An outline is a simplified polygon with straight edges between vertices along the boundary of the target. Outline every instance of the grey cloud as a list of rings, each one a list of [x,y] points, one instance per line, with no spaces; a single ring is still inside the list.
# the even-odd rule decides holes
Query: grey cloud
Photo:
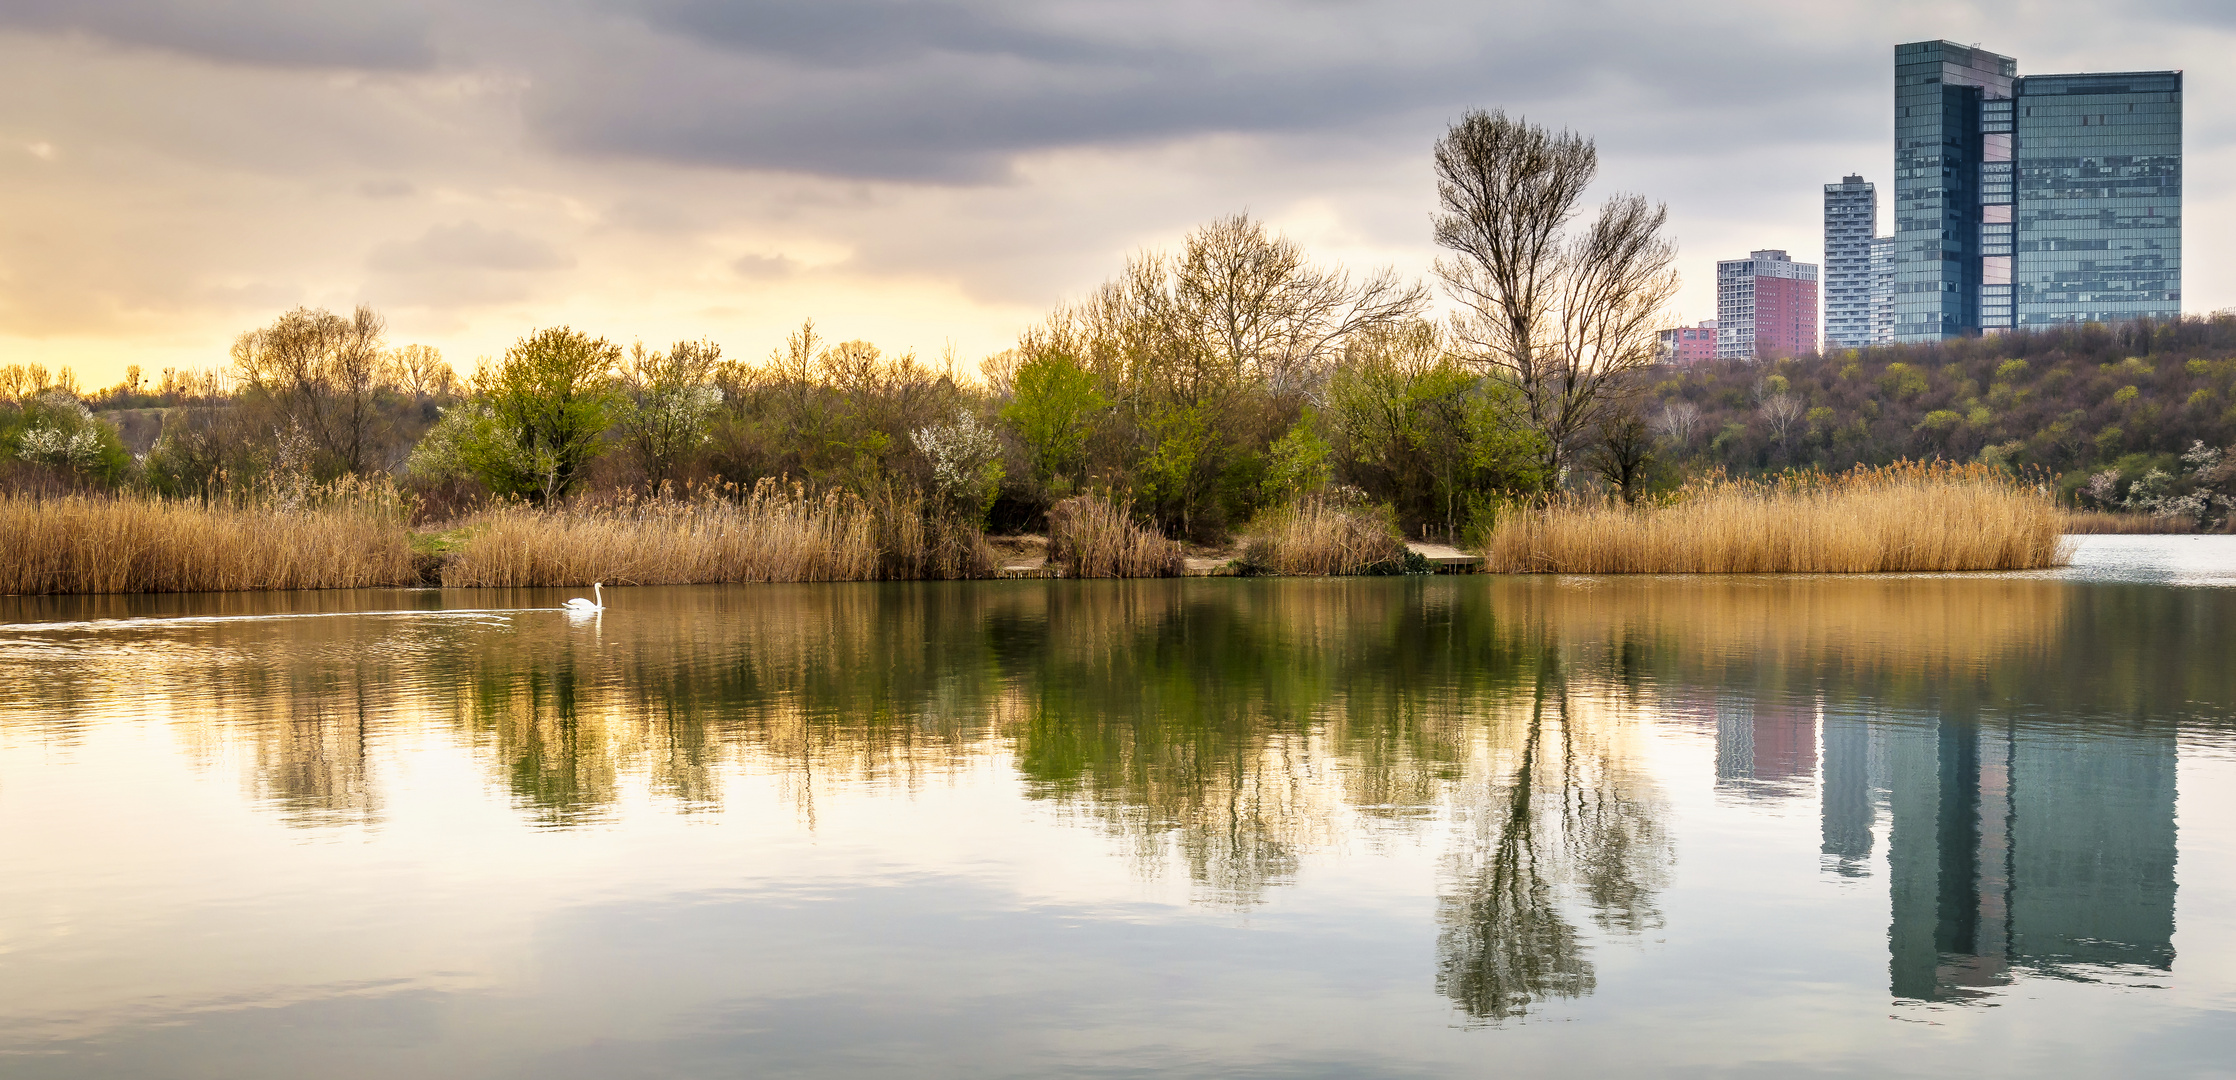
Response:
[[[491,230],[469,222],[451,225],[437,225],[415,240],[384,245],[374,251],[367,263],[371,269],[395,274],[452,269],[528,272],[564,269],[573,266],[573,261],[540,240],[507,230]]]
[[[1112,47],[1032,25],[1009,5],[973,6],[948,0],[835,0],[811,3],[782,0],[643,0],[633,11],[647,23],[666,32],[709,41],[733,49],[825,65],[855,67],[904,60],[939,51],[980,56],[1009,55],[1050,61],[1083,62],[1109,58]]]
[[[1246,0],[1216,6],[1178,2],[1026,4],[997,0],[744,0],[606,0],[613,29],[591,50],[541,64],[523,105],[535,131],[561,148],[578,153],[858,178],[974,182],[1004,179],[1018,155],[1046,149],[1147,143],[1212,134],[1287,134],[1369,129],[1429,110],[1454,115],[1469,105],[1569,103],[1618,86],[1631,97],[1629,112],[1658,117],[1665,130],[1693,111],[1727,122],[1732,108],[1784,111],[1845,93],[1837,78],[1877,72],[1886,52],[1832,39],[1797,41],[1741,12],[1705,13],[1628,0],[1567,6],[1446,2],[1398,6]],[[1682,69],[1655,71],[1653,56]]]
[[[369,0],[0,0],[0,27],[43,32],[76,32],[127,45],[154,48],[221,61],[285,67],[331,67],[373,69],[417,69],[435,61],[431,18],[414,4]]]
[[[1385,45],[1354,47],[1340,18],[1316,17],[1302,25],[1232,21],[1168,40],[1143,40],[1138,29],[1080,24],[1052,29],[1003,5],[832,0],[800,15],[766,2],[716,8],[702,0],[651,0],[640,39],[606,39],[592,62],[551,65],[525,102],[532,122],[548,139],[577,152],[857,177],[966,181],[999,178],[1015,154],[1046,148],[1146,141],[1218,132],[1276,132],[1344,126],[1433,101],[1465,101],[1496,85],[1510,93],[1551,94],[1592,78],[1600,69],[1570,57],[1501,48],[1496,69],[1485,66],[1488,32],[1482,25],[1456,25],[1415,64],[1391,63]],[[1184,9],[1144,5],[1131,13],[1140,26],[1159,26]]]
[[[471,223],[435,226],[414,240],[377,247],[366,263],[372,273],[364,292],[373,304],[446,309],[524,300],[538,294],[546,274],[572,267],[575,261],[540,240],[507,230],[493,230]]]

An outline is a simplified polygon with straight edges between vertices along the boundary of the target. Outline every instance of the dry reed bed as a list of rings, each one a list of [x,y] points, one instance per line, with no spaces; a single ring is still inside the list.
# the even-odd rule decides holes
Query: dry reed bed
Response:
[[[1251,524],[1244,539],[1242,563],[1253,572],[1293,576],[1328,576],[1367,573],[1400,565],[1408,550],[1387,519],[1373,509],[1341,506],[1321,499],[1310,499],[1263,514]]]
[[[1829,476],[1817,474],[1765,482],[1719,480],[1689,486],[1665,504],[1633,507],[1566,498],[1501,516],[1485,545],[1485,569],[1500,573],[1851,573],[2030,569],[2061,565],[2070,558],[2070,544],[2061,539],[2067,517],[2048,494],[1984,466],[1905,463]]]
[[[1182,545],[1134,523],[1130,504],[1115,504],[1096,496],[1078,496],[1057,502],[1048,512],[1048,563],[1061,567],[1065,576],[1075,578],[1180,577],[1186,570]]]
[[[326,505],[186,500],[72,495],[54,498],[0,497],[0,594],[96,594],[347,588],[419,584],[406,527],[395,507],[346,498]]]
[[[839,493],[819,497],[765,483],[744,499],[644,500],[550,512],[521,507],[500,508],[478,516],[464,548],[443,567],[445,587],[529,587],[578,586],[598,582],[639,585],[762,582],[860,581],[880,577],[879,527],[862,500]]]

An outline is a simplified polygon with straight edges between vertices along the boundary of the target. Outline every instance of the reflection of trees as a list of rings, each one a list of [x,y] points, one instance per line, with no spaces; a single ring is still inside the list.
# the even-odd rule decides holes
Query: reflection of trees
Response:
[[[1488,765],[1465,784],[1475,797],[1460,799],[1461,840],[1452,857],[1451,888],[1439,903],[1438,989],[1474,1019],[1494,1021],[1524,1014],[1533,1002],[1588,994],[1596,979],[1578,928],[1564,909],[1563,892],[1580,901],[1603,932],[1635,933],[1659,924],[1655,900],[1671,850],[1658,822],[1659,800],[1625,753],[1621,715],[1573,701],[1557,640],[1539,641],[1536,668],[1523,714],[1485,727],[1477,756]]]
[[[1915,702],[2159,725],[2236,696],[2236,670],[2211,651],[2236,628],[2236,604],[2200,591],[2085,589],[2014,579],[1607,581],[1361,580],[943,583],[629,590],[602,619],[578,624],[550,611],[478,619],[300,620],[12,636],[0,641],[0,726],[68,744],[85,715],[164,720],[199,762],[249,761],[249,784],[296,825],[371,822],[379,811],[380,746],[402,732],[464,743],[532,820],[559,828],[598,821],[633,791],[685,812],[720,804],[740,776],[769,782],[813,824],[817,797],[841,786],[913,790],[989,760],[1014,769],[1030,798],[1099,829],[1155,873],[1174,866],[1212,903],[1251,904],[1295,877],[1313,849],[1453,831],[1439,900],[1438,987],[1468,1016],[1490,1022],[1593,987],[1590,940],[1652,928],[1671,846],[1660,825],[1661,802],[1635,755],[1640,715],[1670,715],[1683,700],[1811,698],[1854,711]],[[228,614],[303,599],[221,598]],[[339,611],[369,603],[337,594],[317,599]]]
[[[1004,669],[1024,697],[1021,721],[1006,729],[1032,794],[1098,821],[1149,866],[1177,857],[1208,898],[1246,904],[1294,874],[1300,849],[1330,842],[1349,829],[1418,829],[1431,820],[1454,769],[1462,717],[1454,704],[1508,680],[1504,650],[1481,621],[1455,625],[1450,605],[1428,601],[1434,591],[1375,583],[1315,582],[1213,588],[1166,582],[1126,591],[1090,588],[1055,595],[1043,649],[1013,653]]]

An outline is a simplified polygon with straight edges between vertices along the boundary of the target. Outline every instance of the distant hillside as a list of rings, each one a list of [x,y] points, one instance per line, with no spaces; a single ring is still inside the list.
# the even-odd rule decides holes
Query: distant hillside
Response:
[[[1930,344],[1850,350],[1766,364],[1730,361],[1659,370],[1644,415],[1680,461],[1695,468],[1719,466],[1738,474],[1814,465],[1830,470],[1902,459],[1985,460],[2052,471],[2070,492],[2092,472],[2115,467],[2129,480],[2156,466],[2174,473],[2176,457],[2198,440],[2217,448],[2236,444],[2236,316],[2023,332]]]

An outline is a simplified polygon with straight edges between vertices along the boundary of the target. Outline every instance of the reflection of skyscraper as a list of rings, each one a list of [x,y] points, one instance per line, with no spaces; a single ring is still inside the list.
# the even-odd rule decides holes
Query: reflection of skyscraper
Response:
[[[1957,998],[2008,981],[2014,967],[2062,977],[2084,977],[2087,966],[2117,963],[2167,969],[2172,963],[2175,767],[2174,741],[2168,736],[2074,736],[1943,718],[1936,722],[1888,729],[1891,992],[1900,997],[1927,1000]]]
[[[1717,777],[1719,787],[1736,788],[1759,798],[1792,794],[1816,775],[1817,744],[1815,705],[1809,701],[1746,701],[1734,699],[1717,703]]]
[[[1874,775],[1872,746],[1873,728],[1867,715],[1828,706],[1822,724],[1822,848],[1827,869],[1846,877],[1867,876],[1868,861],[1873,849],[1879,777]]]

